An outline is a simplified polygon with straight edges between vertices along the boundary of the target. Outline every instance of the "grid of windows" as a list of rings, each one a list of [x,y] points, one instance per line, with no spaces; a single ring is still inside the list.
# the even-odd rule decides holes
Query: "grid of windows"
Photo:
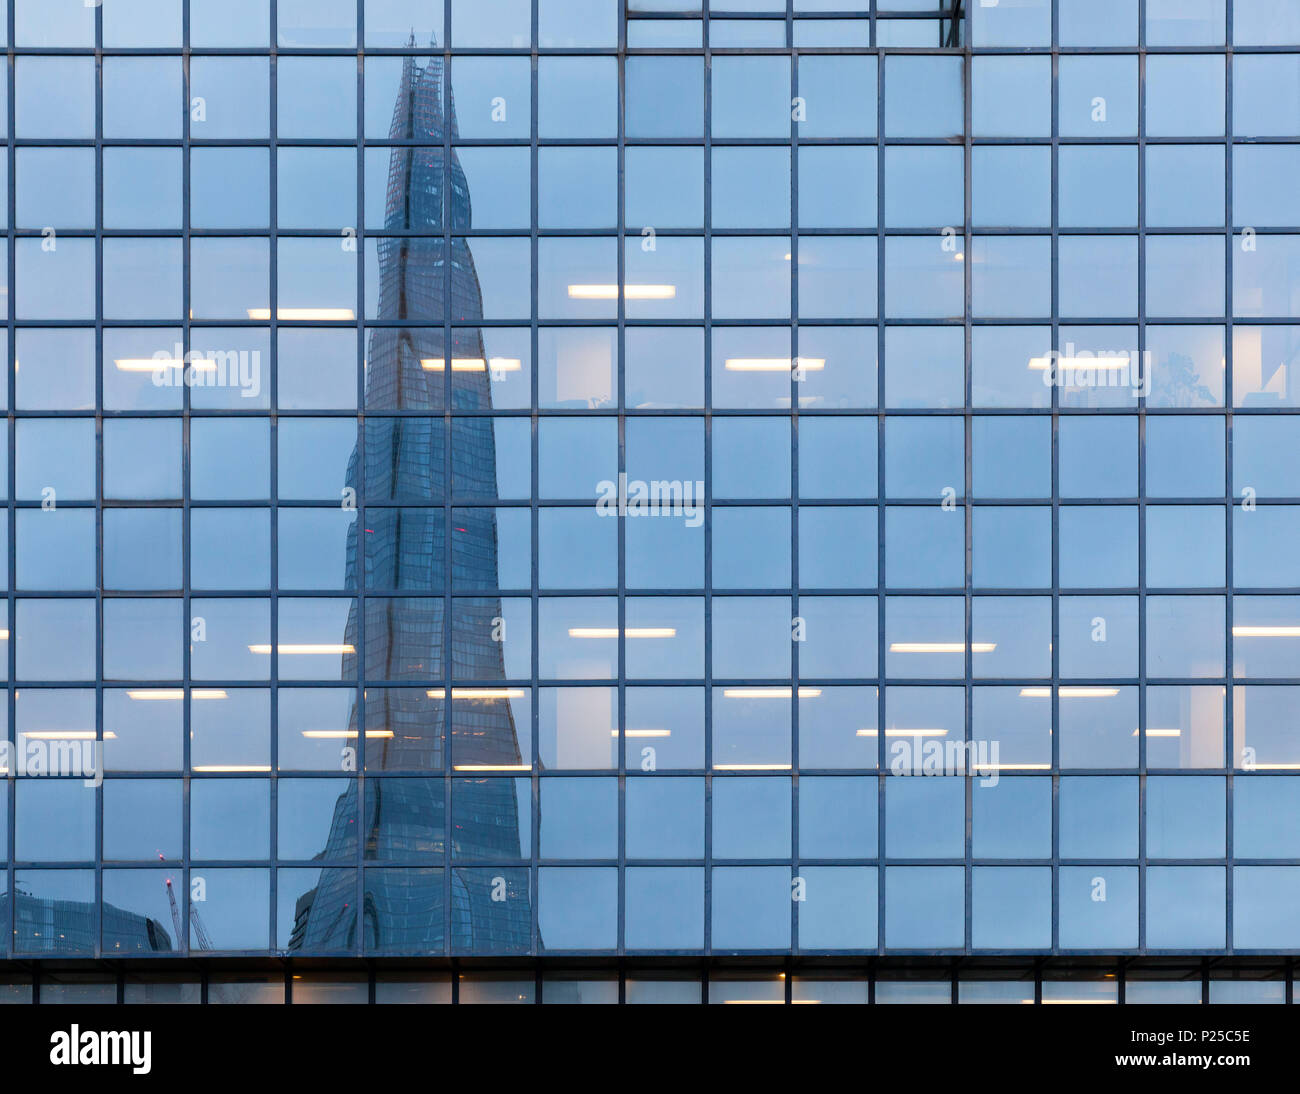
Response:
[[[1275,965],[1244,963],[1233,969],[1218,967],[1218,962],[1148,964],[1139,959],[1120,965],[1062,965],[1047,972],[1008,965],[925,970],[881,969],[875,972],[812,966],[785,973],[771,968],[718,967],[706,973],[637,966],[622,972],[571,969],[444,972],[315,970],[301,973],[285,971],[168,972],[156,969],[122,969],[117,974],[64,969],[40,971],[36,977],[12,977],[0,982],[0,1003],[85,1004],[117,1002],[147,1004],[581,1004],[818,1003],[841,1004],[1109,1004],[1113,1005],[1282,1004],[1294,1002],[1295,980]]]
[[[1300,456],[1300,14],[1288,0],[1028,0],[850,10],[816,0],[551,0],[12,0],[7,15],[7,445],[7,761],[3,805],[4,945],[13,957],[267,951],[359,955],[742,952],[1273,952],[1299,948],[1300,808]]]

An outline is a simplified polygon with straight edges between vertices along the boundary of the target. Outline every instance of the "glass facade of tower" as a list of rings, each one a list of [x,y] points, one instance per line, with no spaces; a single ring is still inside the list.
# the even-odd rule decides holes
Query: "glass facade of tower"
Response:
[[[0,670],[8,681],[0,794],[0,997],[97,1000],[1289,1001],[1300,931],[1300,4],[1290,0],[752,0],[12,0],[2,3],[6,368]]]

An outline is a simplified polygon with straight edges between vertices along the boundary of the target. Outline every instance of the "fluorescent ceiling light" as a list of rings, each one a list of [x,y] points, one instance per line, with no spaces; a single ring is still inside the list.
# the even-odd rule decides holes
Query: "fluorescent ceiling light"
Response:
[[[130,699],[138,701],[175,701],[184,699],[184,689],[180,688],[172,689],[146,689],[128,690],[127,694]],[[218,700],[228,698],[227,691],[220,689],[202,689],[196,688],[191,690],[191,698],[197,700]]]
[[[518,688],[452,688],[452,699],[478,700],[489,699],[508,699],[523,698],[526,694],[526,689]],[[441,689],[426,690],[426,697],[433,699],[445,699],[445,690]]]
[[[522,360],[513,358],[495,357],[486,360],[482,358],[462,358],[452,357],[452,372],[483,372],[490,368],[493,372],[512,371],[520,371],[522,367]],[[427,371],[443,371],[445,367],[445,358],[422,358],[420,362],[423,369]]]
[[[211,773],[269,773],[271,769],[270,765],[247,764],[243,765],[237,764],[213,764],[209,765],[193,765],[192,770],[196,772]]]
[[[95,730],[42,730],[38,731],[22,731],[19,735],[25,738],[36,740],[96,740],[97,736]],[[110,731],[105,731],[104,740],[116,739],[116,734]]]
[[[578,627],[568,629],[568,635],[573,638],[596,639],[612,639],[617,638],[619,633],[617,628],[592,627]],[[631,627],[626,629],[624,633],[627,638],[668,638],[675,637],[677,633],[675,628],[667,627]]]
[[[893,737],[935,737],[946,736],[949,730],[941,728],[905,729],[895,728],[886,728],[885,733],[886,738]],[[862,737],[877,737],[879,732],[875,729],[858,729],[856,735]]]
[[[664,300],[676,298],[676,286],[669,284],[629,284],[624,287],[624,295],[626,300]],[[618,286],[611,284],[570,284],[567,289],[569,298],[584,300],[617,300],[619,293]]]
[[[1181,730],[1176,728],[1148,728],[1146,731],[1146,737],[1176,738],[1181,736]],[[1134,729],[1132,736],[1139,737],[1139,729]]]
[[[791,770],[791,764],[720,764],[714,763],[714,770],[749,771],[782,771]]]
[[[355,653],[355,647],[350,644],[316,643],[282,643],[277,648],[280,655],[314,655]],[[270,655],[272,648],[270,644],[253,644],[248,646],[251,653]]]
[[[358,730],[303,730],[302,737],[310,739],[354,739],[358,737]],[[394,735],[391,730],[367,730],[365,734],[366,739],[391,739]]]
[[[1300,638],[1300,626],[1288,625],[1233,625],[1232,632],[1234,637],[1247,638]]]
[[[1119,688],[1075,686],[1063,686],[1058,689],[1060,698],[1090,698],[1113,697],[1119,694]],[[1027,687],[1020,690],[1020,697],[1031,698],[1050,698],[1052,689],[1048,687]]]
[[[629,729],[623,732],[625,737],[632,738],[652,738],[667,737],[671,736],[671,731],[667,729]],[[617,738],[620,734],[618,729],[611,730],[611,737]]]
[[[354,310],[346,308],[325,308],[279,307],[277,311],[277,319],[282,321],[286,320],[319,321],[348,321],[356,319]],[[253,320],[270,321],[271,313],[269,308],[247,309],[248,318]]]
[[[725,369],[735,371],[770,372],[790,372],[794,369],[809,371],[823,370],[825,366],[825,358],[799,357],[793,359],[777,357],[773,358],[756,357],[752,358],[729,358],[725,360]]]
[[[793,689],[789,688],[772,687],[774,688],[725,688],[723,694],[725,698],[748,699],[762,699],[791,698]],[[799,697],[819,697],[822,693],[821,688],[799,687]]]
[[[1117,371],[1130,367],[1132,357],[1126,354],[1121,356],[1075,357],[1056,357],[1057,366],[1064,370],[1084,371],[1089,369],[1103,371]],[[1028,365],[1029,370],[1048,371],[1051,367],[1051,357],[1034,357],[1029,360]]]
[[[189,367],[196,371],[216,371],[217,362],[208,358],[196,357],[187,362],[183,358],[167,358],[129,358],[115,359],[114,363],[118,370],[126,372],[139,372],[152,373],[160,369],[182,369]]]
[[[903,653],[964,653],[967,645],[963,642],[952,643],[936,642],[897,642],[890,645],[890,652]],[[996,648],[996,643],[984,643],[976,642],[971,645],[972,652],[979,653],[993,652]]]

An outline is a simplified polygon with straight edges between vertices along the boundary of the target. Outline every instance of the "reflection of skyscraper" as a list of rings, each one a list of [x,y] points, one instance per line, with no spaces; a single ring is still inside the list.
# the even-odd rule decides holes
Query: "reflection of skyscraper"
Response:
[[[376,325],[369,333],[365,406],[372,411],[424,411],[424,416],[368,416],[362,444],[349,463],[349,482],[358,486],[364,473],[365,526],[354,525],[348,542],[347,587],[395,593],[440,590],[446,574],[446,510],[436,506],[448,495],[453,467],[458,491],[489,499],[496,493],[495,437],[491,417],[458,418],[453,434],[449,469],[443,410],[448,389],[454,412],[491,409],[490,379],[480,327],[455,327],[448,352],[444,326]],[[482,295],[466,239],[444,237],[444,209],[453,233],[471,226],[471,204],[465,175],[453,151],[445,174],[442,59],[433,56],[423,67],[409,55],[404,61],[389,138],[426,143],[392,148],[384,223],[388,233],[378,241],[378,323],[442,323],[447,305],[456,322],[482,320]],[[377,595],[366,600],[363,644],[355,604],[346,626],[344,643],[361,654],[367,680],[409,685],[366,688],[366,770],[442,770],[449,761],[441,736],[442,705],[427,694],[440,677],[481,684],[505,679],[502,646],[492,638],[492,623],[501,613],[500,598],[480,597],[453,600],[450,650],[445,651],[444,598]],[[361,925],[367,949],[415,953],[443,947],[443,877],[437,870],[410,869],[367,870]],[[445,784],[441,778],[369,778],[360,831],[368,859],[399,863],[444,846]],[[451,882],[452,948],[459,951],[521,952],[531,945],[531,906],[524,889],[503,902],[474,876],[457,871]],[[520,819],[513,778],[485,778],[465,787],[471,819],[452,835],[456,860],[485,862],[519,857]],[[291,949],[350,949],[355,890],[346,872],[326,869],[316,887],[298,901]],[[522,761],[510,703],[500,699],[456,699],[455,725],[472,739],[475,762],[517,767]],[[452,531],[452,581],[477,589],[497,586],[497,524],[491,508],[458,510]],[[337,804],[325,854],[336,861],[355,850],[358,785],[354,780]],[[357,653],[344,657],[343,677],[355,679]],[[454,105],[444,115],[453,141],[457,135]],[[355,709],[350,729],[361,730]]]
[[[98,942],[96,935],[96,906],[94,902],[34,896],[18,890],[11,901],[9,894],[0,894],[0,922],[8,923],[12,902],[14,943],[18,953],[48,956],[93,954]],[[157,953],[174,951],[172,939],[160,921],[104,901],[100,906],[103,954]]]

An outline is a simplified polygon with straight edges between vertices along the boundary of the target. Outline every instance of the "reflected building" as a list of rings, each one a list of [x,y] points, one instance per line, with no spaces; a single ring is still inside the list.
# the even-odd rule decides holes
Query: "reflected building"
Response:
[[[443,506],[454,472],[457,492],[484,499],[496,496],[496,449],[491,417],[460,417],[449,444],[442,414],[448,403],[454,412],[490,410],[491,382],[481,328],[482,292],[466,238],[445,235],[471,226],[471,202],[465,175],[453,151],[444,171],[445,126],[457,138],[454,104],[443,110],[443,59],[405,57],[389,139],[422,143],[391,148],[384,235],[378,242],[378,320],[369,333],[365,391],[368,414],[363,438],[349,460],[348,480],[365,499],[364,521],[353,525],[347,547],[347,588],[375,590],[377,595],[353,602],[344,637],[343,679],[356,679],[359,656],[367,683],[364,718],[354,706],[348,731],[359,741],[364,720],[365,802],[359,811],[357,779],[338,801],[324,857],[333,861],[354,855],[358,816],[367,863],[427,862],[445,851],[446,784],[442,778],[368,777],[377,771],[446,771],[444,679],[486,686],[505,677],[502,645],[492,638],[493,620],[501,615],[500,597],[461,598],[446,617],[447,537],[451,536],[452,585],[478,589],[498,586],[498,531],[493,508],[458,511],[453,527]],[[361,906],[362,945],[367,952],[416,953],[444,950],[447,922],[451,922],[453,952],[528,952],[533,915],[526,885],[510,887],[508,900],[493,900],[490,885],[476,883],[477,872],[455,870],[448,890],[442,868],[393,867],[366,869]],[[323,870],[319,884],[298,900],[288,949],[302,952],[353,950],[357,891],[351,870]],[[457,827],[453,851],[458,862],[488,862],[519,857],[522,826],[513,778],[476,779],[472,816],[483,821]],[[518,727],[510,703],[496,697],[457,698],[453,691],[456,733],[472,744],[474,765],[516,767],[523,765]],[[404,326],[443,322],[447,306],[456,323],[448,346],[445,326]],[[383,416],[382,411],[417,411],[418,415]]]
[[[158,919],[124,909],[105,901],[99,905],[101,923],[96,924],[96,906],[95,902],[46,897],[25,893],[20,890],[13,895],[0,894],[0,922],[8,922],[11,909],[15,946],[19,953],[34,955],[83,955],[95,952],[99,946],[98,931],[102,930],[104,953],[169,953],[175,950],[170,934]]]

